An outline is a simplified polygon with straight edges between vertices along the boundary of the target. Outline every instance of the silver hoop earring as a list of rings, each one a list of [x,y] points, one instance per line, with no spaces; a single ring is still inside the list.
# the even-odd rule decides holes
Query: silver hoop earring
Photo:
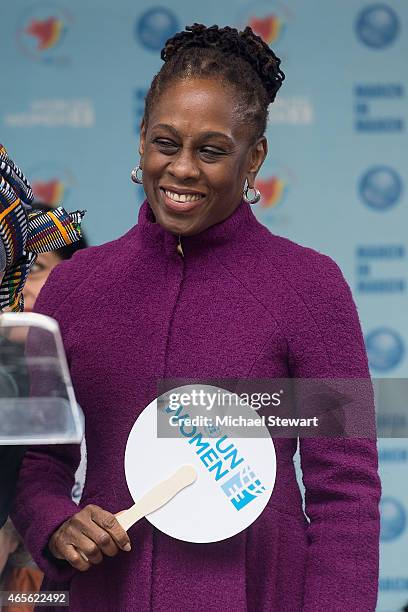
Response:
[[[138,184],[142,184],[143,182],[143,173],[142,169],[139,164],[139,166],[136,167],[132,169],[131,174],[131,179],[134,183]],[[139,171],[141,172],[141,176],[138,175]]]
[[[244,188],[243,197],[244,201],[249,204],[254,204],[258,203],[261,198],[261,194],[259,190],[255,187],[251,188],[249,187],[248,180],[246,183],[246,187]],[[250,191],[254,191],[254,194],[252,198],[248,197],[248,192]]]

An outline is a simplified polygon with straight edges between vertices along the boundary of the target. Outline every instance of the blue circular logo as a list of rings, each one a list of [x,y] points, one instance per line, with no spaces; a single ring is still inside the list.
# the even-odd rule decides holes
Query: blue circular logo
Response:
[[[380,537],[381,541],[391,541],[399,537],[403,533],[406,526],[407,518],[405,509],[401,502],[397,499],[392,497],[383,497],[380,503],[380,510],[381,522]]]
[[[397,204],[400,199],[402,192],[402,182],[400,177],[395,170],[386,166],[377,166],[369,169],[361,178],[359,188],[361,197],[366,205],[376,211],[383,211],[388,209]]]
[[[382,49],[388,46],[394,41],[398,34],[400,26],[398,17],[394,10],[389,6],[384,4],[369,5],[360,13],[356,23],[356,29],[359,39],[367,46],[373,49]]]
[[[135,27],[135,35],[142,45],[147,49],[153,51],[161,50],[168,38],[174,35],[180,29],[179,22],[175,14],[167,8],[161,7],[153,7],[145,12],[138,20]]]
[[[383,327],[374,330],[367,335],[365,341],[370,367],[378,371],[384,372],[390,370],[400,364],[404,354],[404,345],[400,336],[393,330],[389,328]]]

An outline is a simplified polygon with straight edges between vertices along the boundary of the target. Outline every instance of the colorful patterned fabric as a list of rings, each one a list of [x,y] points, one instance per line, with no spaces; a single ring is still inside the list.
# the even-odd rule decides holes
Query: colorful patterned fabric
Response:
[[[32,209],[34,198],[30,184],[22,172],[8,156],[6,149],[0,144],[0,312],[5,308],[15,311],[23,311],[23,302],[22,291],[31,268],[35,261],[38,253],[53,251],[73,243],[81,238],[81,232],[80,227],[84,211],[77,211],[73,213],[68,213],[61,207],[48,211],[37,211]]]
[[[22,292],[29,273],[37,257],[36,253],[31,252],[21,258],[9,269],[5,273],[0,285],[0,312],[7,307],[12,311],[16,312],[20,312],[24,309],[24,304]]]
[[[34,200],[34,195],[30,184],[24,174],[9,157],[4,146],[0,144],[0,174],[13,188],[15,195],[26,205],[31,205]]]
[[[28,219],[27,210],[31,209],[31,205],[34,199],[33,193],[29,182],[21,171],[9,157],[5,148],[0,143],[0,237],[5,257],[3,257],[3,265],[0,269],[0,273],[10,269],[24,254],[26,241],[28,232]]]
[[[84,213],[79,211],[69,214],[61,207],[48,211],[37,211],[29,213],[29,231],[26,243],[26,250],[32,252],[40,253],[58,249],[76,241],[81,237],[80,230],[81,221]]]
[[[9,267],[23,255],[28,231],[28,218],[27,213],[20,199],[15,193],[10,185],[0,173],[0,236],[5,254],[5,268]],[[1,161],[0,172],[4,166]]]

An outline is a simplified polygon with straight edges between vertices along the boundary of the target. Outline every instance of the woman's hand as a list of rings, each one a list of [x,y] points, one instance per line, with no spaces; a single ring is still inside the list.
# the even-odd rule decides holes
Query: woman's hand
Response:
[[[120,550],[131,551],[130,541],[126,532],[119,524],[114,515],[95,505],[88,505],[65,522],[54,532],[49,541],[48,548],[54,557],[68,561],[72,566],[80,571],[87,571],[92,565],[100,563],[103,559],[103,555],[114,557]]]

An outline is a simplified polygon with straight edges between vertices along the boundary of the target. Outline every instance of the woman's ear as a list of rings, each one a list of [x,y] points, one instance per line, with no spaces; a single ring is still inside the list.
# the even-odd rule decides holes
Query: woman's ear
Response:
[[[262,136],[253,144],[251,148],[249,166],[247,174],[247,178],[250,189],[254,187],[255,179],[267,155],[268,151],[268,145],[266,137]]]
[[[143,157],[145,145],[146,131],[146,125],[144,117],[141,122],[140,129],[139,150],[139,155]]]

